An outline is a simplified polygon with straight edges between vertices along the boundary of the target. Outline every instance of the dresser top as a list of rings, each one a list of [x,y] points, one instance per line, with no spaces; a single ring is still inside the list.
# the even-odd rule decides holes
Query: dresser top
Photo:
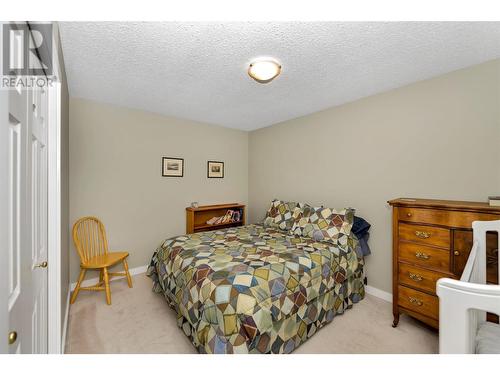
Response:
[[[399,206],[416,207],[429,208],[446,209],[470,211],[474,211],[491,212],[500,213],[500,207],[496,206],[491,206],[486,202],[455,201],[451,200],[425,199],[408,198],[398,198],[388,201],[391,206]]]

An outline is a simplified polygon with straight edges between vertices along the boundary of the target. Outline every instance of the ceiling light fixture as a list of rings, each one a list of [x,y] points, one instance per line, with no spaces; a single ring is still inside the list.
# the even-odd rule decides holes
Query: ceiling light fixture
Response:
[[[259,83],[269,83],[280,74],[281,70],[281,65],[276,60],[269,58],[264,58],[252,61],[249,66],[248,71],[249,76]]]

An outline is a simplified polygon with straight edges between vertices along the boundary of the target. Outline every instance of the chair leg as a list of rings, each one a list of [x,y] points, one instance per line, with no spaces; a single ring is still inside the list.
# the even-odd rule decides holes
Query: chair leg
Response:
[[[126,275],[127,280],[129,288],[133,288],[132,281],[129,271],[128,264],[126,260],[127,259],[123,259],[123,264]]]
[[[70,304],[73,304],[75,301],[78,295],[82,281],[83,281],[87,270],[85,269],[80,269],[80,272],[78,281],[74,291],[73,292],[73,293],[70,300]]]
[[[105,286],[106,297],[106,301],[108,305],[111,305],[111,295],[109,283],[109,277],[107,267],[103,268],[103,275]]]
[[[99,281],[100,286],[103,282],[103,278],[104,276],[102,268],[100,271],[99,280]]]

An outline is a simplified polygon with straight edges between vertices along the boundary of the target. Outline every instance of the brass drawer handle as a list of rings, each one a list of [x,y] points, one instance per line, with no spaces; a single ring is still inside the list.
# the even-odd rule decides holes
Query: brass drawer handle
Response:
[[[431,233],[423,231],[415,231],[415,235],[420,238],[425,239],[429,238],[431,235]]]
[[[460,252],[458,251],[454,251],[454,255],[457,256],[461,255],[460,254]]]
[[[409,277],[413,280],[419,282],[423,281],[423,277],[417,274],[416,274],[409,272]]]
[[[418,306],[422,306],[423,304],[422,300],[419,299],[414,297],[409,297],[409,302],[413,304]]]
[[[412,215],[412,213],[408,212],[407,215],[407,217],[411,217]]]
[[[420,252],[416,252],[415,255],[417,258],[426,260],[430,259],[430,255],[429,255],[425,253]]]

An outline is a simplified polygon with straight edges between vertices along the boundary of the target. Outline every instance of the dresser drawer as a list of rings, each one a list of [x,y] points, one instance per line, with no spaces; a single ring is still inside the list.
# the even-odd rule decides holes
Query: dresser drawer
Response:
[[[399,306],[437,320],[439,319],[439,310],[438,297],[406,287],[399,285],[398,290],[398,302]]]
[[[467,212],[451,210],[405,207],[399,207],[398,212],[399,220],[410,222],[438,225],[460,228],[471,228],[472,222],[476,220],[485,221],[498,220],[499,216],[498,213],[487,213]]]
[[[445,277],[450,277],[450,275],[444,274],[437,272],[413,266],[403,263],[399,263],[399,282],[408,286],[414,287],[430,293],[436,294],[436,283],[438,279]]]
[[[407,242],[399,242],[399,252],[398,256],[400,261],[410,263],[427,269],[431,269],[447,273],[450,272],[450,253],[449,251]]]
[[[450,231],[447,229],[435,227],[401,223],[399,225],[399,236],[400,240],[413,242],[428,245],[441,247],[446,249],[450,249]]]

